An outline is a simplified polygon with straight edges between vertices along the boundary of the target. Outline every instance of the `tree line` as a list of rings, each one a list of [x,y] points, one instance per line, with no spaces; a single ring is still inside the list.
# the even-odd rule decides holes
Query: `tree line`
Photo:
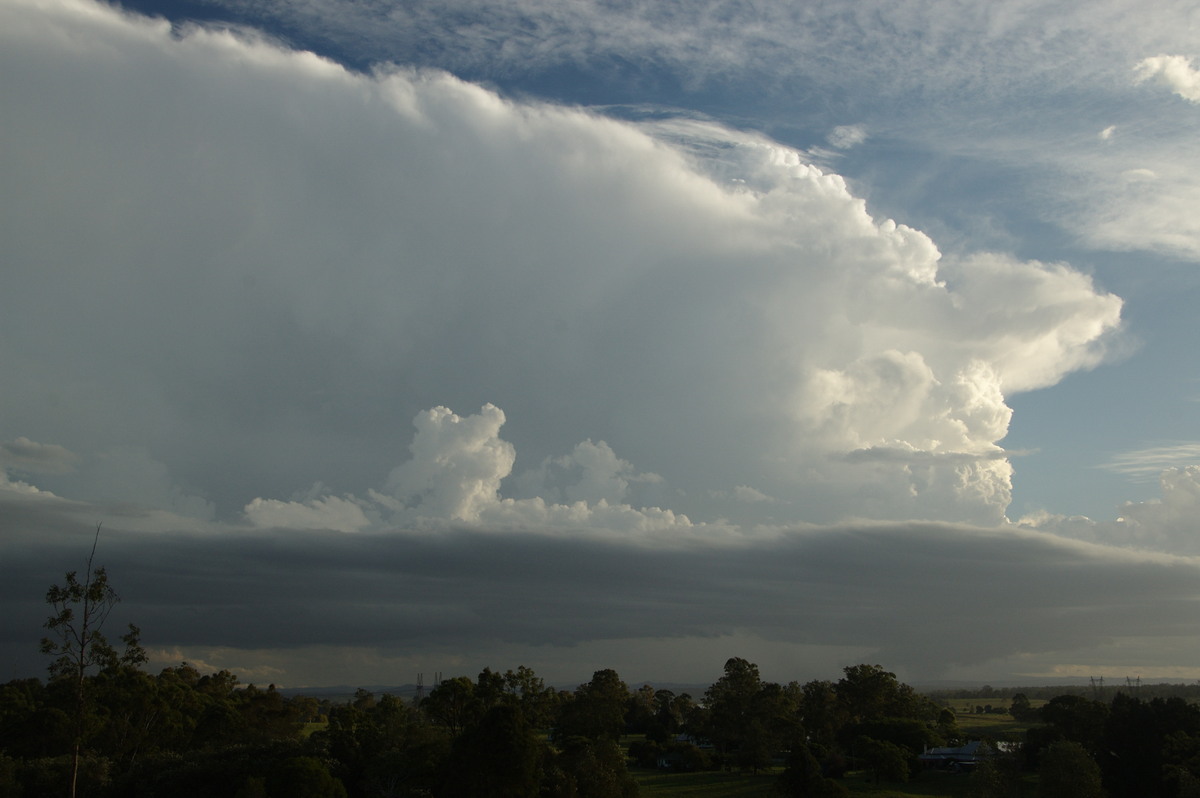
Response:
[[[77,686],[70,674],[55,670],[47,681],[29,677],[0,685],[0,795],[27,797],[64,794],[78,761],[78,795],[195,798],[210,796],[316,798],[374,796],[626,798],[638,792],[628,766],[754,771],[787,762],[780,786],[793,795],[841,794],[834,778],[853,763],[863,763],[892,779],[924,745],[948,741],[956,733],[952,716],[875,664],[849,667],[841,681],[779,684],[762,680],[755,665],[738,657],[727,661],[723,676],[698,697],[644,685],[632,690],[613,669],[600,670],[574,690],[556,690],[527,667],[445,679],[418,701],[359,690],[348,704],[283,694],[273,687],[242,686],[230,671],[203,674],[187,663],[152,674],[118,656],[86,675],[82,719],[77,720]],[[636,742],[621,747],[625,735],[636,735]]]
[[[1200,798],[1200,707],[1178,696],[1145,699],[1119,691],[1108,700],[1091,699],[1075,694],[1058,695],[1034,710],[1021,694],[1014,696],[1013,715],[1032,724],[1005,752],[989,759],[977,774],[974,798],[1010,798],[1023,795],[1022,773],[1038,773],[1038,796],[1059,798]]]

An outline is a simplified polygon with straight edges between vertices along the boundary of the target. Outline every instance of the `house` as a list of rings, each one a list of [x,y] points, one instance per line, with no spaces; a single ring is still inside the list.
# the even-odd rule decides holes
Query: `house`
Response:
[[[917,758],[922,767],[929,769],[942,769],[956,771],[973,770],[981,760],[994,755],[995,751],[986,743],[980,740],[976,740],[959,747],[940,747],[928,748]]]

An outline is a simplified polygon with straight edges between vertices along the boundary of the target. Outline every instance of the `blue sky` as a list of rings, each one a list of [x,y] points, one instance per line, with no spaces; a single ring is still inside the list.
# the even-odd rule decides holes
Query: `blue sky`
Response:
[[[0,331],[0,519],[4,520],[5,650],[18,676],[37,669],[38,597],[103,521],[108,564],[160,665],[184,659],[282,683],[408,681],[407,673],[528,665],[561,681],[613,666],[631,678],[711,680],[729,655],[756,658],[772,678],[813,678],[870,658],[914,679],[1200,678],[1193,639],[1200,575],[1197,299],[1200,79],[1190,4],[1105,2],[1077,10],[1050,3],[415,3],[276,0],[127,3],[14,0],[0,10],[3,124]],[[949,605],[972,607],[984,632],[949,641],[920,631]]]

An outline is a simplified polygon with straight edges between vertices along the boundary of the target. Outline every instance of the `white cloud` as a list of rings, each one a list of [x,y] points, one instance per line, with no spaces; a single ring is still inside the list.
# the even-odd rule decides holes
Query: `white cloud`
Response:
[[[253,526],[264,528],[327,529],[344,532],[356,532],[371,526],[372,522],[367,516],[359,502],[353,499],[334,496],[323,496],[305,501],[291,501],[287,502],[257,498],[244,508],[245,517]]]
[[[50,474],[59,474],[69,472],[75,468],[80,459],[78,455],[57,444],[41,444],[22,436],[11,442],[0,443],[0,471],[15,471],[25,473]]]
[[[570,454],[558,457],[547,457],[537,469],[523,473],[516,481],[524,493],[550,498],[563,503],[583,502],[593,504],[601,501],[623,503],[629,498],[631,484],[657,484],[663,481],[659,475],[651,473],[638,473],[633,464],[619,458],[605,441],[594,443],[589,439],[578,444]]]
[[[414,420],[417,431],[410,448],[412,458],[391,470],[381,491],[367,490],[368,498],[332,496],[320,481],[302,496],[294,496],[290,501],[256,498],[243,509],[245,519],[258,528],[325,529],[346,532],[389,529],[414,525],[429,531],[458,526],[534,531],[566,531],[574,534],[643,533],[671,531],[713,535],[729,530],[727,525],[694,525],[687,516],[654,506],[633,506],[625,502],[631,483],[660,484],[661,476],[639,472],[602,442],[583,441],[568,455],[546,459],[540,468],[525,475],[526,486],[561,499],[548,501],[538,494],[530,498],[503,498],[500,485],[509,476],[517,454],[513,445],[499,436],[506,417],[501,409],[487,403],[478,414],[463,417],[442,406],[418,414]]]
[[[498,432],[506,419],[502,410],[488,403],[474,416],[461,417],[444,407],[437,407],[418,415],[414,421],[418,430],[411,446],[412,459],[392,471],[385,484],[384,492],[423,515],[469,522],[478,520],[482,508],[497,501],[500,482],[509,475],[515,460],[515,447],[499,438]]]
[[[741,502],[754,503],[775,501],[770,496],[752,487],[744,485],[738,485],[733,489],[734,498]]]
[[[1128,530],[1132,542],[1142,547],[1200,555],[1200,465],[1190,465],[1180,468],[1173,467],[1163,470],[1160,479],[1162,499],[1143,502],[1128,502],[1121,507],[1121,521]]]
[[[1200,232],[1156,223],[1156,213],[1195,206],[1187,187],[1200,172],[1191,144],[1194,122],[1166,115],[1157,98],[1130,85],[1131,63],[1142,80],[1154,79],[1186,97],[1196,90],[1196,69],[1181,55],[1144,56],[1148,52],[1184,52],[1194,47],[1195,8],[1182,0],[1162,0],[1151,7],[1123,0],[1086,4],[999,2],[950,6],[937,0],[875,0],[731,5],[715,0],[678,4],[613,5],[589,0],[567,3],[540,0],[509,5],[463,0],[450,15],[441,7],[391,3],[366,6],[346,0],[254,0],[249,14],[245,0],[225,1],[230,13],[272,21],[367,61],[416,62],[511,85],[574,69],[608,87],[610,95],[638,103],[638,86],[674,82],[739,118],[759,116],[768,128],[799,128],[798,143],[817,156],[813,143],[850,114],[863,120],[858,126],[913,154],[925,173],[870,169],[874,198],[898,209],[942,202],[946,185],[969,181],[985,187],[980,208],[956,208],[952,199],[945,214],[974,234],[995,234],[989,247],[1008,246],[1010,216],[1025,213],[1073,232],[1088,247],[1159,252],[1196,259]],[[1130,149],[1161,153],[1182,192],[1163,185],[1160,198],[1122,196],[1113,179],[1129,162]],[[1104,152],[1090,152],[1094,130],[1113,131],[1113,118],[1121,119],[1122,140],[1108,139]],[[993,206],[1012,191],[1014,208],[996,218]],[[964,165],[980,169],[978,175],[964,181]],[[881,190],[891,171],[899,184]],[[637,74],[632,81],[614,62]]]
[[[850,5],[834,0],[803,4],[730,5],[719,0],[700,0],[686,4],[645,4],[618,6],[592,0],[568,3],[540,0],[503,5],[477,0],[459,0],[450,16],[442,8],[393,3],[366,6],[346,0],[250,0],[255,17],[275,19],[294,30],[320,31],[326,39],[353,47],[357,56],[378,61],[428,57],[433,50],[444,68],[493,76],[594,65],[615,54],[637,66],[662,68],[693,89],[710,88],[742,78],[753,82],[758,92],[769,92],[794,83],[856,89],[885,102],[916,88],[928,93],[956,92],[960,102],[976,92],[993,96],[1004,89],[1026,95],[1032,87],[1070,82],[1073,70],[1117,53],[1125,57],[1107,68],[1115,74],[1148,48],[1193,46],[1188,24],[1193,10],[1187,3],[1165,0],[1151,8],[1119,0],[1083,7],[1053,3],[998,3],[952,7],[936,0],[865,0]],[[246,9],[246,0],[221,0],[227,8]]]
[[[270,664],[270,660],[278,656],[276,652],[269,652],[221,647],[207,647],[186,652],[178,646],[170,648],[157,649],[151,648],[146,651],[150,668],[176,667],[187,664],[204,674],[227,670],[237,676],[240,684],[263,683],[278,683],[285,670]],[[331,684],[338,678],[332,674],[326,683]],[[276,687],[286,687],[291,685],[280,683]]]
[[[1190,210],[1200,202],[1200,171],[1190,153],[1171,144],[1154,143],[1137,153],[1137,162],[1146,165],[1099,174],[1084,182],[1092,198],[1079,213],[1073,214],[1069,221],[1086,239],[1090,246],[1118,251],[1146,251],[1163,253],[1173,258],[1194,262],[1200,261],[1200,222]]]
[[[0,471],[0,491],[7,491],[11,493],[30,495],[31,496],[38,495],[50,497],[55,496],[52,493],[42,490],[35,486],[20,480],[11,480],[6,473]]]
[[[0,70],[21,78],[0,84],[0,107],[11,122],[1,160],[0,255],[8,271],[0,315],[35,330],[51,306],[61,321],[52,333],[2,341],[15,380],[0,398],[0,416],[15,432],[55,424],[57,441],[74,451],[106,454],[111,467],[77,474],[74,493],[229,518],[258,499],[255,518],[288,511],[358,528],[351,504],[396,464],[398,420],[420,413],[411,461],[393,471],[372,503],[429,518],[479,524],[488,512],[558,517],[578,505],[641,525],[640,507],[663,507],[655,525],[727,517],[830,521],[850,515],[996,521],[1009,501],[1011,466],[995,457],[1009,422],[1008,395],[1053,384],[1071,371],[1096,365],[1119,322],[1120,301],[1069,267],[993,254],[943,257],[928,235],[894,220],[874,218],[841,177],[816,168],[799,149],[710,124],[622,123],[575,109],[512,101],[442,73],[388,67],[367,76],[254,39],[196,28],[173,37],[167,25],[75,0],[45,5],[17,1],[0,7]],[[579,472],[579,480],[503,496],[519,450],[528,463]],[[856,463],[843,455],[876,446],[984,459]],[[740,483],[793,502],[717,504],[712,498]],[[289,506],[277,499],[318,478],[330,482],[329,492]],[[510,421],[495,407],[461,418],[445,407],[477,407],[488,401],[504,407]]]
[[[1193,103],[1200,103],[1200,71],[1192,67],[1192,59],[1179,55],[1160,55],[1143,59],[1135,67],[1137,83],[1152,80],[1171,89],[1175,94]]]
[[[1125,502],[1118,509],[1119,517],[1112,521],[1097,521],[1081,516],[1069,517],[1042,512],[1020,519],[1019,525],[1085,541],[1126,548],[1191,556],[1200,554],[1200,464],[1163,467],[1163,463],[1194,461],[1198,460],[1196,446],[1165,447],[1136,453],[1109,464],[1113,470],[1140,477],[1146,476],[1151,469],[1156,471],[1161,489],[1161,498],[1140,502]]]
[[[1157,180],[1159,176],[1152,169],[1139,168],[1126,170],[1121,172],[1120,177],[1125,181],[1129,183],[1148,182]]]
[[[99,501],[118,501],[170,512],[202,520],[214,518],[216,509],[211,502],[197,491],[181,486],[172,477],[167,466],[141,447],[129,446],[116,446],[89,459],[80,467],[76,487],[71,496]]]
[[[834,128],[830,133],[827,138],[830,145],[840,150],[850,149],[863,143],[867,138],[866,128],[862,125],[842,125]]]

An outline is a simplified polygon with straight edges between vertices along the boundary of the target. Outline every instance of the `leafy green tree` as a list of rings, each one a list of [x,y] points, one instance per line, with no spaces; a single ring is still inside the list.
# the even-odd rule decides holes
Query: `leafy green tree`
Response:
[[[960,740],[962,736],[957,723],[957,718],[954,712],[947,708],[943,708],[938,712],[936,722],[936,733],[940,740],[947,743],[956,740]]]
[[[615,741],[608,739],[589,739],[581,737],[572,737],[563,741],[561,748],[543,782],[543,795],[553,798],[634,798],[638,793],[638,785],[628,771],[625,756]]]
[[[338,776],[352,797],[430,795],[443,780],[450,747],[449,734],[443,729],[426,723],[422,714],[394,696],[386,694],[377,699],[367,691],[359,691],[351,704],[331,709],[326,730],[313,735],[315,742],[323,744],[335,763],[334,774]]]
[[[656,700],[654,688],[648,684],[644,684],[636,691],[631,694],[627,703],[625,726],[630,733],[648,733],[655,725]]]
[[[1171,785],[1175,794],[1175,798],[1200,798],[1200,778],[1188,770],[1171,767],[1167,769],[1166,778],[1167,783]]]
[[[1109,713],[1109,705],[1074,695],[1061,695],[1053,698],[1038,710],[1039,719],[1064,739],[1079,743],[1090,755],[1100,750]]]
[[[869,737],[876,740],[888,742],[905,749],[910,756],[916,756],[929,746],[941,744],[943,740],[938,736],[936,728],[918,719],[897,717],[886,717],[854,724],[853,728],[856,735]]]
[[[115,782],[110,794],[151,798],[206,798],[243,795],[250,798],[293,798],[296,778],[288,775],[293,769],[313,773],[307,766],[296,764],[296,759],[312,756],[301,743],[294,741],[274,741],[269,743],[249,744],[242,743],[143,758],[135,769]],[[341,793],[332,782],[317,776],[313,786],[320,791],[314,794],[323,798],[336,798]]]
[[[726,662],[724,675],[706,691],[705,700],[708,710],[708,735],[728,761],[745,770],[757,770],[769,764],[775,752],[785,747],[785,741],[799,739],[799,707],[802,695],[802,689],[795,683],[785,686],[761,680],[757,666],[741,658],[732,658]]]
[[[508,703],[511,697],[507,690],[504,675],[496,671],[492,671],[490,667],[485,667],[478,676],[474,688],[474,696],[479,706],[479,717],[489,709],[502,703]]]
[[[18,761],[0,752],[0,795],[10,796],[12,798],[20,798],[22,789],[17,774],[19,765]]]
[[[1039,771],[1038,798],[1103,798],[1106,794],[1102,786],[1100,768],[1080,743],[1070,740],[1063,740],[1051,744],[1041,755],[1041,764]]]
[[[1191,783],[1188,776],[1200,775],[1200,707],[1176,697],[1146,701],[1119,692],[1109,706],[1102,740],[1097,747],[1095,757],[1101,768],[1105,786],[1115,798],[1155,798],[1166,795],[1172,798]]]
[[[445,727],[453,737],[459,736],[467,727],[478,719],[481,713],[481,702],[476,696],[476,685],[465,675],[444,680],[432,689],[430,693],[420,704],[420,708],[434,722]]]
[[[824,775],[820,764],[808,746],[802,743],[796,743],[788,755],[785,769],[779,780],[778,791],[788,798],[841,798],[850,794],[843,785]]]
[[[1021,795],[1021,780],[1022,774],[1019,757],[1010,753],[996,753],[980,760],[970,776],[968,792],[968,798],[1008,798]]]
[[[1163,780],[1169,791],[1174,791],[1176,798],[1200,798],[1200,732],[1193,730],[1174,729],[1165,731],[1163,742]]]
[[[1029,699],[1024,693],[1017,693],[1012,697],[1009,709],[1010,713],[1015,720],[1024,721],[1033,717],[1035,712]]]
[[[862,735],[854,743],[854,754],[862,759],[868,770],[873,773],[877,785],[882,780],[904,782],[909,779],[909,751],[902,747],[889,742],[876,740]]]
[[[666,741],[677,732],[681,724],[681,717],[675,706],[676,693],[668,689],[659,689],[654,692],[652,711],[652,717],[646,729],[647,737],[660,742]]]
[[[843,678],[836,683],[835,691],[839,705],[852,723],[888,717],[903,717],[914,718],[932,714],[936,718],[935,708],[921,697],[909,686],[898,681],[894,673],[886,671],[879,665],[860,664],[846,667]]]
[[[808,740],[812,743],[829,750],[835,746],[839,731],[845,722],[845,712],[838,700],[837,692],[832,681],[814,680],[803,685],[801,689],[800,708],[801,722]]]
[[[607,739],[617,741],[624,730],[626,706],[629,698],[629,689],[612,668],[594,672],[592,680],[579,686],[571,699],[561,707],[557,727],[557,736],[563,739],[576,736],[592,740]]]
[[[252,743],[299,739],[303,726],[301,705],[285,700],[272,683],[265,691],[251,685],[232,694],[234,705],[241,717],[241,740]]]
[[[519,666],[516,671],[509,670],[504,673],[504,685],[508,696],[514,699],[532,728],[543,729],[551,725],[558,705],[558,694],[554,689],[546,686],[543,679],[537,676],[533,670],[525,666]]]
[[[347,792],[341,782],[332,775],[327,764],[318,758],[307,756],[301,756],[288,759],[268,781],[271,787],[271,794],[283,798],[347,798]]]
[[[518,707],[500,704],[489,709],[480,721],[465,732],[455,741],[447,769],[447,779],[440,794],[445,798],[536,798],[541,784],[544,746],[529,727]]]
[[[141,755],[159,749],[164,740],[163,728],[172,711],[158,694],[158,684],[155,678],[141,671],[128,668],[102,672],[91,680],[92,701],[97,717],[94,732],[88,736],[89,747],[102,752],[113,760],[121,770],[126,770],[134,765]]]
[[[741,751],[743,763],[751,767],[757,766],[764,755],[760,743],[766,732],[761,718],[755,717],[755,699],[763,685],[757,665],[735,656],[725,663],[723,675],[705,692],[705,703],[708,710],[708,736],[724,757]]]
[[[70,715],[63,708],[52,704],[48,697],[51,692],[63,693],[62,689],[50,690],[36,678],[11,681],[0,687],[0,750],[20,759],[47,757],[68,752],[72,725]]]

